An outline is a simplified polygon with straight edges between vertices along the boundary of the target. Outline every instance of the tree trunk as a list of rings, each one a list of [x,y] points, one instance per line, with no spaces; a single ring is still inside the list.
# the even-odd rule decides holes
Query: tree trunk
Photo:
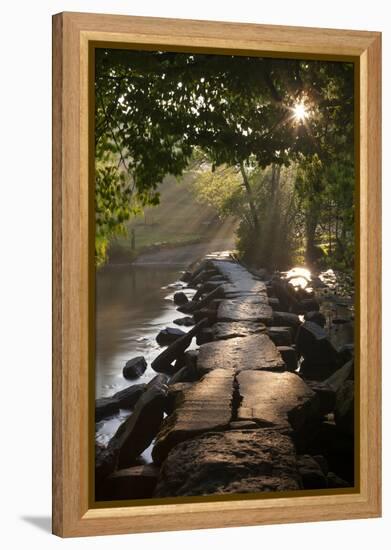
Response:
[[[258,235],[260,227],[259,220],[250,184],[242,161],[240,164],[240,169],[243,181],[243,184],[247,194],[247,198],[250,209],[254,230]]]
[[[315,252],[316,248],[315,241],[316,234],[316,230],[318,223],[318,209],[317,205],[312,205],[306,217],[306,258],[309,263],[312,263],[315,259],[316,254]]]
[[[279,246],[281,218],[280,203],[280,174],[281,168],[279,165],[273,164],[271,168],[270,196],[268,222],[266,231],[267,237],[265,244],[270,263],[271,266],[275,267],[278,262],[277,259],[280,255],[281,251]]]

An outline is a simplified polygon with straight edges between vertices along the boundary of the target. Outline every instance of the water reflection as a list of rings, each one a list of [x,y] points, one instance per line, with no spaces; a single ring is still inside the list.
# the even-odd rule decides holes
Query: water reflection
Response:
[[[181,274],[179,267],[146,266],[110,266],[98,272],[96,280],[96,357],[95,398],[107,397],[132,384],[147,383],[157,374],[150,368],[150,363],[162,350],[155,340],[160,329],[170,326],[176,327],[173,320],[183,315],[176,310],[173,300],[173,294],[180,288],[190,299],[195,291],[187,288],[178,280]],[[130,410],[121,410],[119,414],[96,424],[96,440],[104,445],[130,413]],[[145,373],[135,381],[125,379],[121,373],[127,360],[142,354],[148,363]],[[192,327],[180,326],[180,330],[187,331]],[[196,347],[194,339],[191,347]]]
[[[291,285],[295,288],[307,289],[307,288],[311,281],[311,274],[310,270],[304,267],[295,267],[288,271],[284,273],[285,279],[287,279]]]
[[[97,274],[96,311],[96,398],[109,396],[132,383],[123,378],[122,371],[126,361],[138,355],[144,355],[148,364],[160,353],[161,349],[156,342],[155,338],[160,329],[172,324],[173,319],[182,316],[176,310],[173,300],[173,292],[183,285],[178,281],[173,287],[171,283],[179,278],[180,272],[179,268],[140,267],[120,266],[110,267]],[[149,368],[146,372],[136,383],[149,381],[156,373]],[[189,297],[195,292],[190,289],[182,289]]]

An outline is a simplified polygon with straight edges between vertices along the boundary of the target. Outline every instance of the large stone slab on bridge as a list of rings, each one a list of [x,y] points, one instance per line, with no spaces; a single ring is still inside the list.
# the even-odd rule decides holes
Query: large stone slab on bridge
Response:
[[[281,372],[285,370],[285,364],[276,346],[266,334],[256,334],[243,337],[241,337],[207,343],[200,347],[197,363],[197,367],[201,375],[216,369],[224,369],[233,370],[237,373],[243,370],[264,370]]]
[[[219,272],[228,282],[222,286],[227,297],[233,297],[250,294],[266,295],[266,285],[251,274],[244,266],[233,260],[216,260],[212,262],[213,268]]]
[[[152,456],[155,463],[159,464],[164,461],[169,451],[178,443],[207,431],[224,429],[228,428],[232,415],[233,384],[235,372],[233,368],[217,369],[203,377],[199,382],[195,382],[190,388],[184,390],[176,399],[176,407],[173,413],[166,418],[160,431],[157,436],[155,445],[152,452]]]
[[[226,298],[235,298],[250,295],[261,296],[266,298],[266,288],[264,283],[253,279],[245,279],[247,280],[238,281],[235,283],[230,283],[232,282],[222,284],[221,287],[223,293]]]
[[[249,336],[250,335],[265,332],[266,328],[264,324],[259,322],[220,322],[214,324],[212,329],[213,331],[213,335],[215,340],[223,340],[232,338]]]
[[[239,392],[242,398],[238,411],[238,420],[252,420],[265,427],[292,428],[296,431],[300,431],[318,420],[320,416],[320,403],[318,397],[298,375],[289,372],[279,373],[246,370],[237,375],[237,381],[239,385]]]
[[[217,322],[261,322],[265,324],[270,325],[273,319],[273,312],[271,307],[268,303],[267,296],[257,296],[249,295],[236,298],[222,300],[218,307],[217,314]]]
[[[216,259],[210,261],[214,269],[218,271],[224,277],[233,282],[235,282],[242,278],[246,278],[255,280],[254,276],[249,272],[246,268],[236,261],[232,259]]]
[[[235,430],[218,433],[211,432],[179,444],[169,454],[161,469],[154,497],[188,496],[218,494],[261,493],[301,489],[301,484],[297,468],[295,449],[291,439],[275,430],[258,429],[245,431]]]

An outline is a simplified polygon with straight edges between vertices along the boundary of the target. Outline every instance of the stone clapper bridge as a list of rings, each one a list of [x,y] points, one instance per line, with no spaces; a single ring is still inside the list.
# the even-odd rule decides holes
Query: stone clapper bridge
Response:
[[[186,272],[184,280],[198,291],[193,299],[179,306],[179,311],[194,317],[196,325],[183,336],[178,338],[161,353],[151,365],[159,374],[156,381],[140,398],[132,415],[120,427],[105,452],[97,460],[98,495],[103,499],[186,496],[194,495],[256,493],[303,489],[298,463],[297,449],[301,440],[310,437],[312,427],[319,423],[322,413],[319,394],[308,386],[295,371],[297,365],[296,352],[292,344],[299,322],[298,316],[272,311],[278,307],[278,299],[269,299],[267,284],[240,264],[227,252],[207,256],[193,273]],[[152,454],[153,465],[132,466],[136,456],[154,439]],[[200,345],[198,352],[186,350],[195,334]],[[150,428],[154,433],[149,439],[139,442]],[[162,423],[162,410],[169,414]]]

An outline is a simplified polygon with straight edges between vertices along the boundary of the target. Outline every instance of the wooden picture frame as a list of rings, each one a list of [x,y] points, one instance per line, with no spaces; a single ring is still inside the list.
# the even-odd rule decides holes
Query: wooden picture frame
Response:
[[[380,429],[381,295],[380,208],[381,185],[381,33],[305,28],[74,13],[61,13],[53,17],[53,532],[62,537],[253,525],[373,517],[381,515],[381,438]],[[320,56],[352,59],[356,67],[356,84],[359,97],[358,135],[359,223],[359,325],[360,343],[358,347],[359,379],[357,414],[359,473],[359,485],[354,492],[323,495],[314,493],[291,497],[272,496],[268,498],[122,507],[94,508],[89,505],[90,479],[89,475],[91,414],[89,405],[91,346],[91,295],[94,275],[90,265],[91,191],[89,180],[92,159],[89,154],[91,134],[90,104],[91,100],[91,51],[97,44],[189,50],[316,58]]]

